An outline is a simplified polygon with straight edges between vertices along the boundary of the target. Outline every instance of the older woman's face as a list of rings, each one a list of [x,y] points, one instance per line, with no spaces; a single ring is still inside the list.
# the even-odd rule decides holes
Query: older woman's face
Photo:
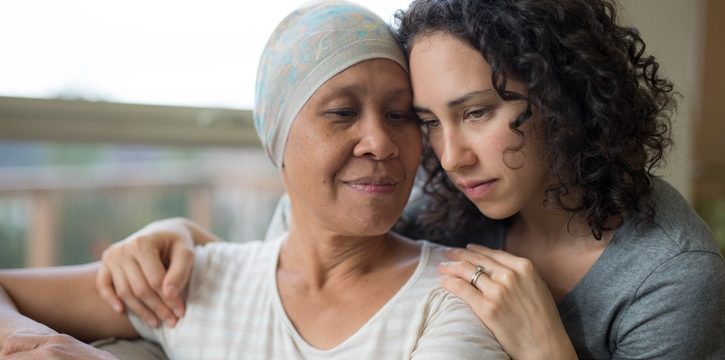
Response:
[[[294,226],[316,226],[344,236],[366,236],[382,234],[390,230],[401,213],[409,197],[421,153],[421,134],[419,126],[411,111],[411,91],[407,74],[398,64],[390,60],[376,59],[359,63],[336,75],[321,86],[303,107],[292,126],[285,150],[283,176],[291,201]]]

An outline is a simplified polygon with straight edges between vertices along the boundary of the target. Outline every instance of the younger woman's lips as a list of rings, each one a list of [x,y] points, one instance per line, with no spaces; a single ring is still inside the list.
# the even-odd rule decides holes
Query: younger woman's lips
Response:
[[[485,196],[493,187],[495,185],[496,179],[492,179],[487,181],[474,183],[457,184],[460,190],[464,192],[467,197],[472,200],[479,199]]]

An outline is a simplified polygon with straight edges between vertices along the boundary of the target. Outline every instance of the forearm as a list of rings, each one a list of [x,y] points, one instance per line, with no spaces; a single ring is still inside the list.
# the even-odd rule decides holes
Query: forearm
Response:
[[[94,282],[97,264],[89,265],[39,269],[28,269],[0,271],[0,285],[3,289],[2,310],[2,327],[7,327],[9,331],[15,331],[25,327],[39,329],[41,325],[58,332],[67,334],[85,341],[90,341],[109,336],[128,337],[138,337],[128,320],[122,315],[116,314],[101,301],[100,296],[95,289]]]

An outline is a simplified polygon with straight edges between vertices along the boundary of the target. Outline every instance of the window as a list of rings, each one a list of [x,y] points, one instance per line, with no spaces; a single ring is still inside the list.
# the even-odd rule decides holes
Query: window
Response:
[[[252,104],[257,62],[268,37],[282,18],[307,0],[245,2],[232,0],[146,1],[139,0],[111,1],[76,0],[59,1],[41,0],[11,0],[0,2],[0,43],[4,44],[0,63],[0,96],[55,98],[113,102],[249,109]],[[367,0],[361,2],[385,19],[390,21],[395,10],[406,7],[409,0]]]

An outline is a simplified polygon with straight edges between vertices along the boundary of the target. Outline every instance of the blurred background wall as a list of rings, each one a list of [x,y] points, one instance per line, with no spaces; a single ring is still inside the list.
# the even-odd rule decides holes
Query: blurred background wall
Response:
[[[699,102],[701,91],[701,72],[704,55],[703,50],[705,34],[704,20],[706,0],[679,1],[675,0],[624,0],[621,2],[623,19],[638,28],[647,46],[646,50],[657,58],[661,65],[660,71],[674,82],[676,91],[683,95],[678,102],[678,111],[673,122],[674,145],[667,166],[660,172],[691,201],[693,198],[693,181],[695,177],[694,151],[693,146],[695,122],[698,116]]]
[[[254,45],[239,45],[234,37],[251,31],[234,14],[241,10],[224,9],[224,1],[199,2],[198,7],[175,13],[180,4],[161,0],[153,4],[168,15],[160,19],[150,18],[119,19],[124,25],[102,41],[85,38],[94,28],[82,28],[74,34],[55,41],[52,49],[36,49],[39,39],[23,37],[30,27],[41,27],[40,37],[51,36],[61,28],[63,16],[38,17],[26,12],[13,14],[8,1],[0,5],[0,35],[0,123],[0,267],[37,266],[80,263],[97,259],[104,248],[153,220],[175,215],[193,218],[229,241],[245,241],[262,237],[282,187],[277,175],[258,145],[251,123],[250,98],[236,103],[236,87],[219,96],[213,91],[239,83],[249,93],[252,85],[235,71],[244,62],[244,71],[253,75],[258,52],[277,19],[267,19],[265,28],[257,31]],[[721,139],[725,133],[725,69],[725,0],[621,0],[620,19],[639,28],[650,52],[662,63],[661,71],[674,82],[682,96],[673,126],[675,145],[661,174],[684,194],[714,231],[723,249],[725,245],[725,142]],[[114,51],[126,42],[140,42],[160,36],[142,50],[123,50],[131,55],[124,63],[134,63],[138,57],[156,67],[137,70],[116,77],[139,77],[132,94],[148,93],[157,97],[147,102],[115,96],[114,90],[84,84],[52,90],[49,94],[14,93],[2,84],[14,77],[27,84],[34,77],[74,77],[87,80],[99,59],[121,57],[124,54],[86,51],[62,58],[62,52],[90,44],[94,50]],[[85,13],[98,4],[82,0],[63,2],[26,0],[25,7],[86,7]],[[368,4],[388,20],[394,9],[406,6],[407,0],[387,2],[378,1]],[[268,13],[279,17],[302,1],[270,2]],[[41,61],[70,64],[69,69],[46,73],[32,67]],[[152,90],[152,83],[158,79],[186,92],[174,95],[171,90]],[[225,21],[211,21],[219,26],[196,24],[199,18],[223,15]],[[138,26],[145,21],[164,31],[148,35]],[[176,57],[154,65],[154,59],[170,52]],[[196,95],[208,98],[198,103],[181,101]],[[126,35],[138,32],[144,37],[130,41]],[[10,25],[12,18],[21,18],[20,25]],[[202,58],[190,60],[193,54],[203,54]],[[131,6],[147,6],[130,0]],[[102,18],[92,26],[104,26]],[[220,70],[226,62],[232,70]],[[212,27],[210,34],[203,33],[205,27]],[[230,47],[237,52],[225,53]]]
[[[667,165],[660,173],[681,191],[711,227],[720,243],[721,249],[725,248],[725,143],[722,138],[725,134],[725,47],[725,1],[717,0],[621,0],[622,14],[625,20],[639,29],[646,42],[648,52],[656,56],[662,65],[661,70],[674,82],[676,90],[682,95],[673,124],[674,145]]]

